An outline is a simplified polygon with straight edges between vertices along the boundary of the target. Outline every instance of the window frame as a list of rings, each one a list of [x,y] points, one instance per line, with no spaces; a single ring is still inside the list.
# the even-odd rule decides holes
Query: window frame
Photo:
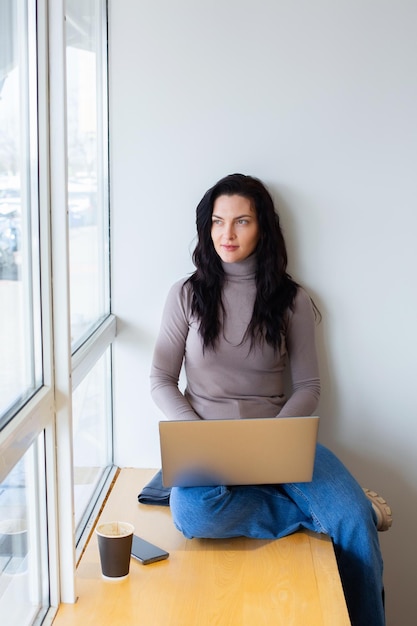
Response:
[[[57,500],[58,516],[60,576],[61,602],[74,602],[76,598],[75,583],[75,572],[76,562],[88,533],[84,533],[77,545],[74,524],[74,502],[72,423],[72,390],[91,369],[102,354],[112,343],[116,335],[116,324],[114,316],[110,313],[72,355],[71,345],[69,259],[69,228],[67,216],[67,203],[68,193],[67,170],[66,69],[65,0],[58,0],[50,3],[49,17],[50,82],[55,86],[50,95],[50,111],[51,127],[54,131],[54,139],[50,144],[51,205],[53,209],[51,222],[52,230],[52,262],[54,269],[53,307],[54,313],[53,323],[55,378],[56,444],[59,454],[57,460],[57,481],[59,485],[59,496]],[[113,463],[102,487],[100,499],[104,498],[116,470]],[[107,14],[107,3],[103,2],[106,9],[104,19]]]
[[[0,476],[6,476],[39,436],[44,432],[44,457],[46,476],[50,602],[44,623],[50,623],[60,602],[71,603],[76,602],[75,573],[77,560],[92,524],[117,470],[113,462],[102,482],[100,494],[93,505],[91,518],[77,545],[74,528],[72,422],[72,392],[116,338],[116,319],[111,311],[97,326],[85,342],[72,355],[71,344],[69,286],[69,241],[67,211],[67,165],[65,69],[65,0],[33,0],[36,14],[37,83],[39,237],[40,270],[41,276],[43,384],[0,431]],[[105,7],[104,16],[107,29],[108,9],[107,2],[103,2]],[[109,274],[110,276],[110,249],[108,251]]]
[[[19,146],[16,156],[19,165],[15,174],[20,179],[19,191],[21,206],[21,218],[20,237],[23,243],[33,242],[32,232],[39,232],[40,212],[40,194],[38,170],[40,145],[39,128],[39,112],[38,81],[40,77],[40,53],[37,40],[37,15],[36,0],[32,0],[23,7],[22,3],[9,4],[12,25],[15,17],[17,28],[12,37],[15,54],[11,69],[17,69],[17,74],[20,105],[18,119],[19,130],[15,133],[19,138]],[[43,367],[42,322],[40,312],[41,292],[40,245],[36,246],[26,246],[27,253],[22,255],[20,272],[24,277],[17,281],[22,289],[22,308],[25,312],[19,332],[25,339],[24,359],[20,360],[19,369],[25,370],[25,382],[10,401],[9,405],[0,413],[0,430],[4,429],[25,404],[41,389],[44,383]],[[41,336],[37,337],[39,330]]]
[[[48,530],[49,606],[46,611],[45,620],[54,615],[60,602],[58,547],[57,520],[55,503],[57,499],[55,430],[54,417],[54,396],[51,279],[50,239],[49,155],[48,56],[48,37],[47,0],[34,0],[29,6],[29,19],[33,24],[37,59],[36,64],[37,152],[39,231],[38,246],[41,288],[40,299],[42,306],[41,322],[43,383],[17,410],[0,432],[0,452],[1,456],[0,473],[1,480],[7,475],[33,445],[37,446],[38,437],[44,432],[44,457],[46,480],[46,485],[40,485],[40,493],[48,492],[46,510]],[[33,155],[30,164],[33,168]]]

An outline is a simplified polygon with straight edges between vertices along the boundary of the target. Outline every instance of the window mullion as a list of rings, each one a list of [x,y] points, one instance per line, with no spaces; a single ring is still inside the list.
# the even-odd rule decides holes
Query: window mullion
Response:
[[[50,84],[50,132],[53,139],[50,144],[50,174],[52,245],[53,293],[53,319],[57,450],[58,512],[61,602],[75,603],[75,541],[73,487],[72,405],[71,374],[71,347],[69,281],[69,239],[67,215],[67,160],[66,101],[65,14],[64,0],[56,0],[49,4],[49,62]]]

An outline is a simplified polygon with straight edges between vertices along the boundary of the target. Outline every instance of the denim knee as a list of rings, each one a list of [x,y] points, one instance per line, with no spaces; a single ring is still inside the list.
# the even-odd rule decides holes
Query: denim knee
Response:
[[[227,487],[220,486],[210,487],[172,488],[170,498],[170,506],[173,520],[176,528],[182,532],[186,538],[205,538],[216,537],[215,531],[216,525],[215,521],[216,515],[222,507],[222,500],[227,500],[228,492]]]

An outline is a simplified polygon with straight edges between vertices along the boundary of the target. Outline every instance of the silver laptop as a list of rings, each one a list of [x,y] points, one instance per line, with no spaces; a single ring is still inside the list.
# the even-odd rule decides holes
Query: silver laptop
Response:
[[[163,483],[165,487],[180,486],[274,484],[294,482],[310,482],[312,478],[318,431],[319,419],[316,415],[307,417],[275,418],[259,418],[227,420],[173,421],[160,421],[159,428]]]

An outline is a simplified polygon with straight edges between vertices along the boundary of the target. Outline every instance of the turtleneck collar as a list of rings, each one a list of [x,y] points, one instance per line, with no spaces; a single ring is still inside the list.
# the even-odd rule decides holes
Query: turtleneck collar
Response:
[[[226,276],[229,280],[250,279],[254,279],[256,274],[256,269],[257,263],[256,254],[254,253],[242,261],[234,263],[226,263],[222,261],[222,266]]]

